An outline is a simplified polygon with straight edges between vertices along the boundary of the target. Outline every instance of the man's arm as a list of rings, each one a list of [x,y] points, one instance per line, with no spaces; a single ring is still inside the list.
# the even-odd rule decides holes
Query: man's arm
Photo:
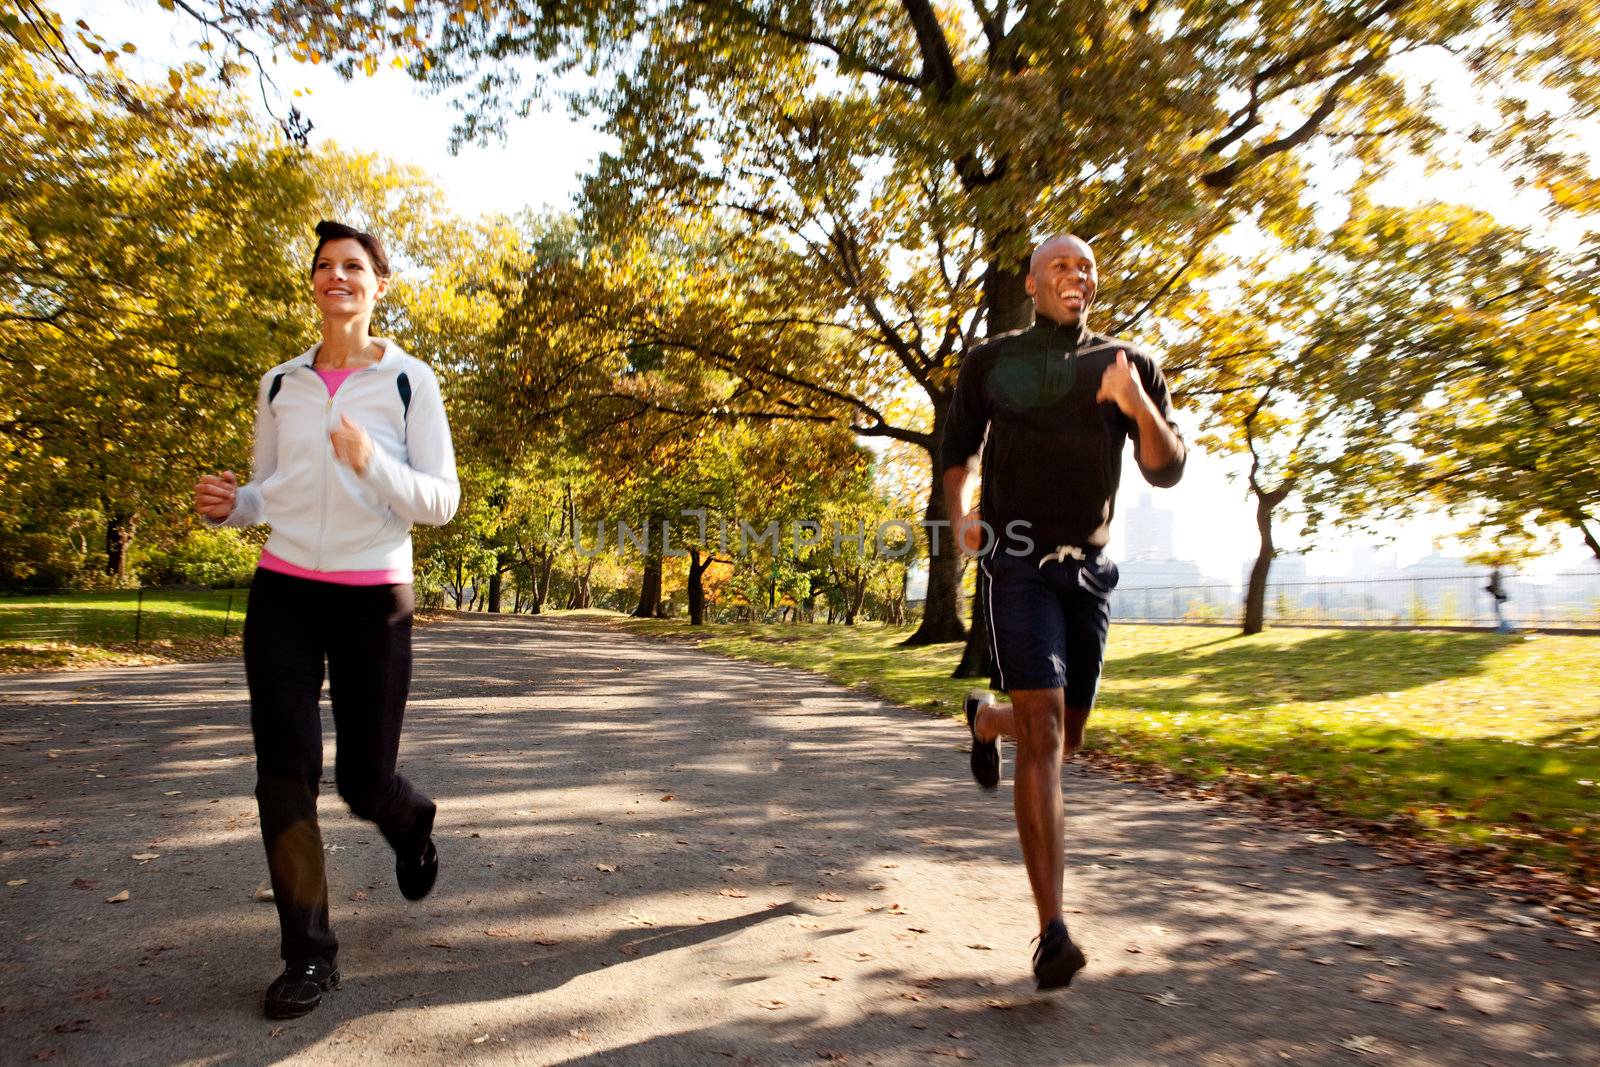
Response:
[[[989,423],[978,350],[974,350],[963,359],[944,429],[939,456],[947,510],[956,544],[970,554],[976,554],[982,543],[976,516],[967,509],[966,499],[973,458],[980,450]]]
[[[1139,374],[1129,362],[1124,351],[1118,350],[1116,360],[1103,375],[1097,401],[1114,403],[1133,424],[1136,459],[1146,480],[1158,487],[1170,487],[1180,480],[1186,458],[1186,448],[1172,421],[1169,395],[1159,369],[1154,372],[1150,390],[1146,389]]]
[[[982,533],[979,523],[979,516],[970,511],[967,505],[967,492],[970,481],[971,463],[947,468],[942,475],[948,515],[956,544],[969,555],[977,555],[982,545]]]

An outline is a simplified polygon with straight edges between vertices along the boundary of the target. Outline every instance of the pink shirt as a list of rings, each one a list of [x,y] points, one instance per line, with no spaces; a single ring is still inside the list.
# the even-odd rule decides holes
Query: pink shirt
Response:
[[[399,584],[406,584],[410,580],[406,573],[382,570],[362,571],[320,571],[302,567],[286,561],[263,549],[258,565],[262,569],[300,578],[334,584],[357,586]],[[350,375],[361,368],[351,368],[315,371],[323,380],[331,398]]]

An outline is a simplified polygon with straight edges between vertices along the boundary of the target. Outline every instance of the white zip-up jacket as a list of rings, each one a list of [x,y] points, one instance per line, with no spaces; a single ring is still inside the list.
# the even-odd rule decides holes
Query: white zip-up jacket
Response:
[[[241,527],[267,522],[272,528],[266,549],[288,563],[318,571],[387,571],[412,574],[411,525],[443,525],[455,514],[460,494],[450,432],[436,376],[427,365],[404,352],[393,341],[383,341],[384,353],[379,362],[350,374],[331,398],[313,365],[320,344],[265,373],[259,388],[251,482],[238,487],[234,508],[222,525]],[[373,453],[363,476],[336,460],[329,437],[345,415],[364,428],[373,442]]]

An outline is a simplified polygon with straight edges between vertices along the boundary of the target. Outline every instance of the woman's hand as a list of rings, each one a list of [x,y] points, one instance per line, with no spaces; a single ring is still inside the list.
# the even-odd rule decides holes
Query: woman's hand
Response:
[[[346,415],[341,415],[341,424],[339,428],[331,432],[330,437],[335,457],[340,462],[348,466],[359,476],[364,474],[373,452],[373,446],[370,438],[365,430]]]
[[[203,475],[195,487],[195,509],[202,516],[217,522],[225,521],[233,511],[238,485],[236,475],[230,471],[225,471],[218,475]]]

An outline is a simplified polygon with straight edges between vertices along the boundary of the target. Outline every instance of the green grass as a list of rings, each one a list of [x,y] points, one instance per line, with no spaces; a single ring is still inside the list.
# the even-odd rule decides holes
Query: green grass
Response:
[[[1593,875],[1600,866],[1595,817],[1600,801],[1600,637],[1426,632],[1275,630],[1248,638],[1216,628],[1118,625],[1112,631],[1102,689],[1087,741],[1091,750],[1126,761],[1160,767],[1207,783],[1225,780],[1352,818],[1382,822],[1447,844],[1489,846],[1508,859]],[[904,705],[956,716],[970,682],[948,678],[961,646],[899,647],[908,630],[879,627],[715,626],[695,636],[709,651],[810,669]],[[623,624],[637,632],[689,636],[685,623],[629,621]]]
[[[247,593],[242,590],[154,590],[144,592],[141,609],[137,591],[114,591],[34,597],[0,597],[0,645],[54,643],[93,646],[132,644],[136,633],[140,641],[172,641],[222,637],[225,625],[229,635],[236,635],[242,621]]]

